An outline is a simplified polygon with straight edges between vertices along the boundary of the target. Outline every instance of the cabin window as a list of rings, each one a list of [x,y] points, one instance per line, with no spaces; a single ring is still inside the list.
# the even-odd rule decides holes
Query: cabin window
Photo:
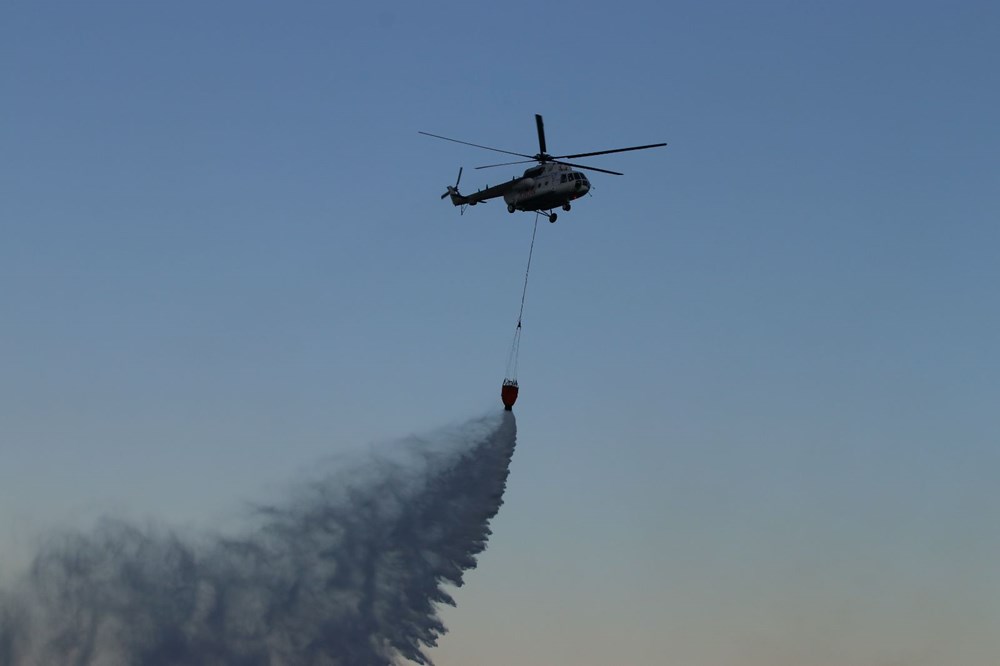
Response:
[[[567,180],[566,176],[564,173],[561,177],[560,181],[561,183],[565,183]]]

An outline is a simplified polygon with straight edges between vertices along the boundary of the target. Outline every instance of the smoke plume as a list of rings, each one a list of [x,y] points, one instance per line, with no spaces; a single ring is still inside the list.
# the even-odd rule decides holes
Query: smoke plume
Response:
[[[516,423],[511,412],[466,423],[451,434],[401,442],[405,457],[386,458],[306,484],[288,501],[255,509],[251,526],[238,537],[184,537],[171,531],[104,519],[93,532],[55,537],[40,549],[27,576],[7,595],[0,594],[0,665],[145,666],[389,666],[407,659],[429,665],[425,652],[446,630],[436,611],[440,604],[455,604],[443,586],[463,584],[463,572],[473,568],[490,535],[489,523],[501,505],[516,438]]]

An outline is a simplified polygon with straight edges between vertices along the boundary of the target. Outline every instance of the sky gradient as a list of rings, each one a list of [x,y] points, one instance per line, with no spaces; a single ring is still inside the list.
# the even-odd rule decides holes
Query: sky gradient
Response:
[[[517,152],[535,153],[534,113],[544,114],[549,152],[559,154],[665,141],[668,148],[584,160],[627,175],[592,174],[593,194],[538,230],[521,347],[517,453],[491,544],[443,617],[451,630],[433,654],[439,666],[648,663],[694,666],[976,666],[1000,663],[1000,500],[998,192],[1000,188],[1000,10],[994,2],[878,2],[421,4],[14,2],[0,8],[0,573],[14,580],[46,533],[85,527],[107,512],[196,530],[234,521],[244,503],[280,492],[319,460],[494,411],[518,307],[533,218],[492,203],[460,212],[437,198],[464,165],[463,190],[519,175],[517,167],[475,171],[496,155],[418,135],[418,129]]]

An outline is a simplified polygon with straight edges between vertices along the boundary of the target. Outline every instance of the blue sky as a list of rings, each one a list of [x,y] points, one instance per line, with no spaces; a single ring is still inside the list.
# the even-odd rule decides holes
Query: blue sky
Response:
[[[467,190],[514,176],[517,168],[473,171],[496,155],[418,135],[423,130],[519,152],[535,152],[534,113],[545,116],[549,151],[557,155],[667,140],[669,147],[587,161],[627,175],[593,174],[594,194],[538,231],[521,348],[518,453],[490,547],[445,617],[452,631],[435,653],[439,665],[659,663],[693,665],[991,664],[1000,661],[997,490],[1000,309],[998,248],[1000,9],[988,2],[404,4],[261,3],[14,3],[0,9],[0,571],[12,576],[47,530],[79,526],[108,511],[185,526],[214,526],[327,456],[494,410],[518,306],[533,218],[490,203],[460,214],[438,197],[462,165]]]

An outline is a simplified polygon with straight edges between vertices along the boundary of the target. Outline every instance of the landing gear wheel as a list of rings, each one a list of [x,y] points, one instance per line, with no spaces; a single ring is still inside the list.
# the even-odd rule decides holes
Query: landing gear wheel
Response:
[[[562,205],[562,209],[567,212],[571,210],[571,204],[568,202]]]
[[[548,217],[549,222],[551,223],[555,223],[557,219],[557,214],[555,213],[550,213]]]
[[[507,209],[509,213],[514,213],[516,209],[514,205],[512,204],[508,204]]]

